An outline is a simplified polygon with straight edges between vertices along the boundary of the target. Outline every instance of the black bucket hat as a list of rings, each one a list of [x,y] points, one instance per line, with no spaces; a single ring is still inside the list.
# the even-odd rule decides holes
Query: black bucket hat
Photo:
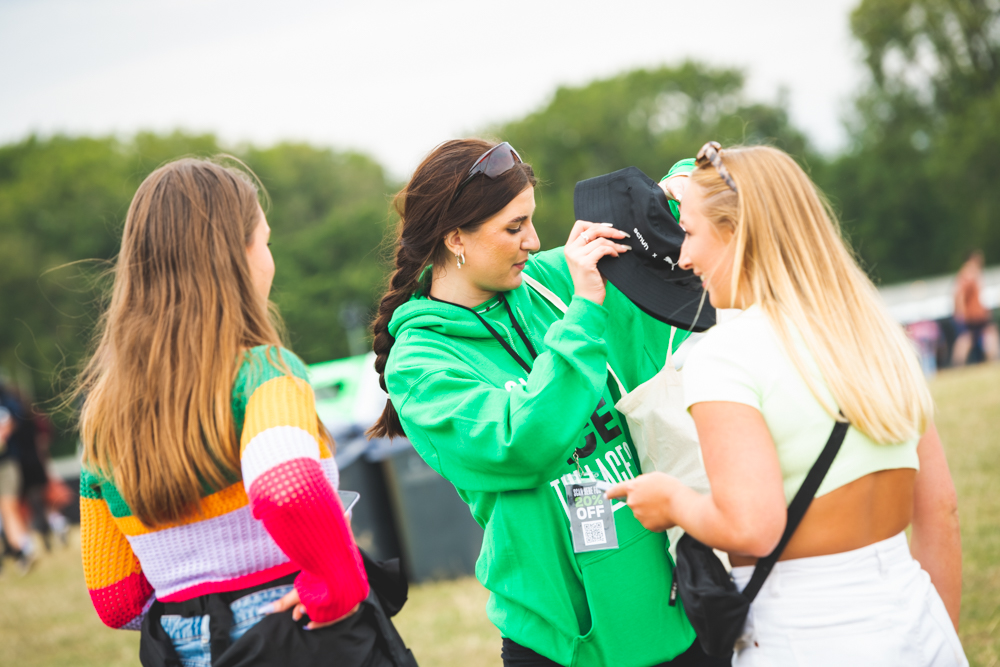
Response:
[[[709,303],[700,278],[677,266],[684,234],[670,209],[665,193],[653,180],[636,167],[629,167],[615,172],[578,182],[574,194],[575,219],[611,223],[615,228],[628,232],[632,237],[618,242],[630,244],[632,250],[617,257],[605,256],[596,265],[603,276],[646,313],[659,320],[683,329],[698,332],[709,328],[716,323],[716,311]]]

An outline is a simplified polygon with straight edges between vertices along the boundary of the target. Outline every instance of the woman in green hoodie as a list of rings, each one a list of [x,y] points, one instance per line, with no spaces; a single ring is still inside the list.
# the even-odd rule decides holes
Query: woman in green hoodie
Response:
[[[376,368],[391,399],[372,433],[381,436],[406,435],[423,459],[454,486],[486,533],[476,575],[491,593],[486,612],[503,636],[504,665],[612,665],[619,667],[716,664],[702,654],[678,599],[671,595],[673,570],[664,533],[644,530],[624,503],[609,507],[619,547],[575,553],[565,487],[588,477],[614,484],[641,473],[624,418],[614,408],[620,389],[609,377],[609,365],[628,390],[656,375],[664,360],[671,328],[645,315],[610,284],[606,286],[595,266],[600,257],[627,252],[625,233],[603,225],[577,221],[565,247],[537,254],[539,243],[532,224],[535,176],[510,145],[463,139],[440,144],[423,162],[394,201],[400,217],[394,272],[374,323]],[[525,274],[551,292],[548,298],[522,278]],[[688,335],[678,331],[675,346]]]

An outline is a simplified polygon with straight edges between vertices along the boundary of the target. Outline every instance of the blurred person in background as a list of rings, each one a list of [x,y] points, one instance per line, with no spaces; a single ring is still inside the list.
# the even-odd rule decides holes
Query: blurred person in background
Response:
[[[24,485],[21,460],[24,453],[33,448],[34,431],[31,427],[31,418],[14,392],[7,385],[0,385],[0,405],[6,418],[0,426],[0,466],[0,515],[7,554],[15,558],[22,573],[26,573],[30,570],[36,556],[35,545],[22,511],[21,496]]]
[[[50,479],[47,471],[49,442],[51,437],[51,424],[42,412],[37,411],[24,392],[11,384],[6,390],[8,395],[12,397],[20,407],[21,417],[16,435],[17,441],[16,449],[22,478],[20,498],[24,517],[28,526],[41,535],[47,551],[51,549],[51,537],[53,530],[49,522],[48,500]]]
[[[665,533],[646,531],[623,504],[608,510],[617,531],[618,549],[575,552],[563,487],[592,473],[628,479],[640,470],[624,420],[614,407],[618,390],[608,372],[609,363],[625,386],[637,387],[661,370],[672,328],[643,313],[613,286],[606,286],[596,267],[599,258],[627,252],[626,233],[609,226],[577,221],[564,247],[541,252],[533,224],[535,174],[510,145],[469,139],[444,142],[427,156],[394,201],[399,216],[394,270],[373,326],[376,369],[390,398],[370,435],[408,437],[423,460],[454,485],[486,533],[475,575],[490,593],[486,614],[502,633],[502,663],[527,667],[561,665],[634,667],[724,664],[704,656],[681,606],[668,598],[673,575]],[[522,271],[569,305],[565,312],[523,279]]]
[[[36,436],[35,441],[39,460],[47,481],[36,498],[29,498],[29,502],[33,502],[35,506],[33,518],[36,529],[42,533],[47,551],[51,549],[51,536],[55,536],[63,546],[67,546],[69,528],[67,520],[62,511],[73,502],[74,493],[66,484],[51,468],[51,445],[56,432],[56,426],[47,414],[39,410],[33,409]]]
[[[390,624],[369,587],[366,571],[336,493],[339,477],[331,442],[318,418],[304,363],[282,345],[268,298],[275,267],[268,247],[270,232],[252,175],[205,160],[181,159],[157,169],[142,182],[128,210],[110,304],[101,321],[96,347],[75,392],[84,399],[79,427],[84,448],[81,484],[81,538],[85,580],[98,615],[110,628],[141,629],[140,658],[143,665],[225,666],[270,665],[412,665],[412,657],[390,653],[402,640],[382,633]]]
[[[940,328],[937,322],[933,320],[924,320],[906,324],[905,329],[908,336],[916,346],[920,357],[921,366],[926,377],[932,377],[937,371],[937,356],[941,338]]]
[[[967,361],[970,353],[977,342],[982,346],[983,353],[987,361],[995,361],[1000,359],[1000,335],[991,313],[981,302],[981,285],[984,257],[982,251],[976,250],[970,254],[958,273],[955,286],[955,302],[954,317],[957,337],[952,350],[952,364],[957,366],[964,365]]]
[[[8,513],[5,504],[5,496],[14,495],[8,492],[8,488],[16,488],[20,485],[15,471],[13,480],[11,480],[11,466],[17,466],[10,455],[8,440],[14,428],[14,424],[10,411],[6,407],[0,406],[0,531],[2,539],[2,547],[0,547],[0,566],[2,566],[2,558],[10,547],[10,539],[6,534],[8,524],[2,515]]]
[[[715,308],[740,308],[743,312],[709,330],[685,360],[684,398],[698,431],[712,493],[703,496],[660,471],[613,486],[608,497],[623,497],[646,528],[659,531],[677,525],[708,546],[728,551],[738,589],[747,586],[757,560],[773,552],[784,532],[788,507],[840,418],[850,423],[846,438],[803,519],[752,604],[733,661],[733,665],[968,665],[957,634],[961,593],[961,549],[955,489],[933,420],[933,401],[912,346],[878,300],[876,290],[847,249],[829,209],[806,174],[786,153],[765,146],[722,150],[713,141],[702,149],[681,206],[681,223],[686,232],[679,264],[701,276]],[[904,529],[913,526],[910,545]]]
[[[30,422],[29,438],[25,438],[20,447],[20,460],[23,479],[22,501],[31,528],[41,534],[46,551],[51,551],[51,539],[54,535],[65,547],[68,539],[68,522],[60,511],[72,502],[73,493],[62,480],[50,472],[50,449],[55,427],[48,415],[41,411],[21,392],[19,396]]]

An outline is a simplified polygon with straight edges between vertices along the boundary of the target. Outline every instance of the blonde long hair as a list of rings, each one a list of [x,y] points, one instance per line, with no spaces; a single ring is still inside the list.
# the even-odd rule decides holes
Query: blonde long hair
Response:
[[[899,443],[924,433],[933,414],[932,400],[913,348],[899,325],[888,316],[872,282],[863,272],[842,239],[837,221],[827,201],[792,158],[776,148],[757,146],[722,150],[723,163],[738,187],[738,195],[731,190],[709,163],[692,172],[692,181],[704,190],[706,215],[717,227],[732,230],[735,255],[730,294],[760,306],[777,332],[792,361],[826,411],[836,418],[838,410],[824,399],[795,342],[796,331],[809,349],[838,406],[853,426],[879,444]]]
[[[254,288],[246,249],[262,215],[252,174],[204,160],[181,159],[154,170],[140,185],[128,210],[109,307],[100,320],[95,351],[79,379],[75,394],[85,396],[80,423],[85,465],[110,477],[135,516],[148,526],[177,521],[196,508],[205,486],[218,490],[240,478],[239,444],[231,411],[232,386],[242,353],[252,346],[281,343],[276,321]]]

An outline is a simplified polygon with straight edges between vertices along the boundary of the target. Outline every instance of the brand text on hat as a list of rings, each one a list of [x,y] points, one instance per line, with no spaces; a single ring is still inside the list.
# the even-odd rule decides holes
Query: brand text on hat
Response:
[[[641,244],[642,244],[645,250],[649,251],[649,245],[644,239],[642,235],[636,227],[633,230]]]

